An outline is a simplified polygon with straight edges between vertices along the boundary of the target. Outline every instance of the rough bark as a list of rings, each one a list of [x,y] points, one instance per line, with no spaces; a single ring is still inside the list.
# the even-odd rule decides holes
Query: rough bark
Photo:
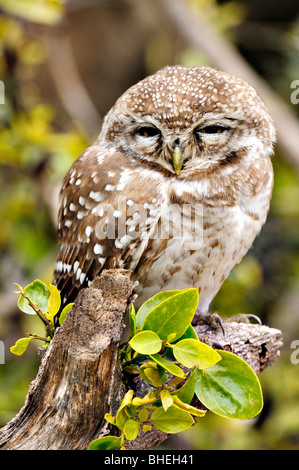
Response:
[[[130,272],[122,270],[108,270],[93,282],[90,288],[81,291],[75,304],[64,323],[57,331],[49,347],[45,350],[37,376],[31,384],[23,408],[0,432],[0,450],[84,450],[93,439],[111,433],[111,428],[104,418],[106,412],[115,413],[127,387],[124,383],[119,362],[118,353],[125,327],[124,318],[128,306],[133,297],[134,285]],[[225,324],[225,338],[219,330],[202,330],[200,326],[195,327],[200,339],[208,342],[221,343],[223,347],[234,352],[247,361],[257,373],[277,359],[282,342],[280,331],[259,325],[232,322]],[[156,446],[168,437],[154,428],[129,444],[132,449],[148,449]],[[137,382],[136,387],[139,391],[143,388]]]

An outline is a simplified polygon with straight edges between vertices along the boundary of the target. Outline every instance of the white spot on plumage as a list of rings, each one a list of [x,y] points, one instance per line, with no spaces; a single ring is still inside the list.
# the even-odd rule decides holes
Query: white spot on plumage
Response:
[[[105,186],[105,190],[108,191],[113,191],[117,188],[116,187],[115,185],[108,184]]]
[[[62,271],[63,267],[63,265],[62,261],[58,261],[55,265],[55,270],[58,271]]]
[[[79,261],[76,260],[73,265],[73,271],[75,275],[79,267]]]
[[[91,226],[87,226],[85,230],[85,232],[88,238],[89,236],[90,238],[91,233],[93,232],[93,228]]]
[[[132,237],[128,235],[124,235],[121,239],[117,239],[115,240],[115,244],[116,248],[121,249],[125,248],[129,244],[132,239]]]
[[[103,249],[102,245],[98,244],[95,244],[94,248],[94,252],[97,256],[98,254],[102,255],[103,253]]]
[[[79,280],[80,276],[81,276],[82,270],[79,268],[78,267],[76,274],[76,280]]]
[[[96,192],[92,191],[89,193],[89,197],[97,202],[99,202],[103,201],[105,197],[104,196],[101,192]]]

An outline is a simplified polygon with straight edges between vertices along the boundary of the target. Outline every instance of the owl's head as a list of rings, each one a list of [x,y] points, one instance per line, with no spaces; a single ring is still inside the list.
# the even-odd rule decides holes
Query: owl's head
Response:
[[[196,171],[204,171],[218,168],[226,163],[238,164],[240,158],[254,159],[254,155],[270,155],[275,137],[275,132],[272,120],[264,104],[254,89],[241,79],[205,66],[190,67],[174,66],[165,68],[136,84],[121,96],[105,118],[102,131],[99,137],[100,144],[113,147],[125,153],[129,158],[137,163],[144,162],[172,177],[186,178]]]

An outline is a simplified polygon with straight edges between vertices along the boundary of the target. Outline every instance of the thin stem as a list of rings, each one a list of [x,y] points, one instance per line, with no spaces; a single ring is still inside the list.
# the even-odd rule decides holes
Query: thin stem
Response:
[[[45,342],[48,342],[48,338],[46,337],[41,336],[36,334],[29,334],[29,336],[31,336],[35,339],[41,340]]]
[[[37,304],[32,301],[24,292],[25,291],[21,291],[20,294],[27,300],[29,304],[39,317],[45,325],[48,333],[51,338],[55,335],[54,334],[52,326],[50,322],[44,314],[40,309]]]

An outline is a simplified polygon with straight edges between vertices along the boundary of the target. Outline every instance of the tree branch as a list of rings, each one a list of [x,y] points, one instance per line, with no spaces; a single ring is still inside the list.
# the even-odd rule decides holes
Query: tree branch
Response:
[[[104,417],[107,412],[115,414],[127,388],[123,380],[118,354],[122,336],[124,332],[124,317],[133,294],[134,286],[130,272],[123,270],[109,270],[102,273],[92,284],[90,288],[84,289],[80,292],[74,306],[63,324],[56,332],[48,348],[44,352],[37,376],[31,384],[23,408],[0,432],[0,449],[37,450],[86,450],[91,441],[112,432],[111,425],[105,421]],[[257,373],[277,359],[282,342],[280,332],[264,326],[232,322],[225,325],[226,337],[219,336],[219,332],[203,331],[196,327],[200,339],[206,341],[222,341],[224,347],[230,349],[250,363]],[[129,442],[127,448],[134,449],[148,449],[156,446],[169,436],[153,428],[148,433],[142,433],[135,441]],[[137,395],[143,396],[145,383],[136,379],[133,386]]]

